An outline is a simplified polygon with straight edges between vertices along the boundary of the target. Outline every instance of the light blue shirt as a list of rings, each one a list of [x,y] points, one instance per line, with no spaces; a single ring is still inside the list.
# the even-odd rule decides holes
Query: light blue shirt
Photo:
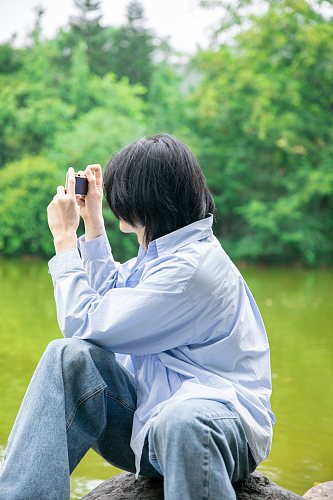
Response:
[[[160,410],[171,401],[200,398],[232,403],[239,413],[251,451],[257,464],[267,457],[270,450],[275,417],[270,408],[271,379],[269,345],[263,322],[256,304],[242,276],[222,248],[212,229],[213,215],[151,241],[146,252],[141,245],[137,256],[122,264],[114,260],[107,237],[103,235],[86,243],[83,236],[78,240],[79,248],[65,251],[49,260],[49,270],[53,280],[59,326],[65,337],[76,337],[89,340],[109,351],[115,352],[118,360],[135,375],[137,384],[137,408],[134,416],[131,445],[136,457],[136,467],[138,475],[142,450],[147,431]]]

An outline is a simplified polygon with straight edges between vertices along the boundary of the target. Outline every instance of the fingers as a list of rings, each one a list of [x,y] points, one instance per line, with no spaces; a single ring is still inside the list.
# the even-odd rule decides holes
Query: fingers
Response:
[[[68,170],[67,187],[67,192],[69,196],[74,197],[75,197],[75,181],[74,170],[71,166]]]
[[[53,198],[53,202],[61,199],[65,197],[66,195],[66,191],[64,187],[65,186],[58,186],[57,189],[57,191]]]
[[[96,184],[98,187],[102,186],[102,168],[100,164],[91,164],[86,167],[86,171],[85,172],[87,175],[87,171],[90,170],[94,175],[96,180]]]
[[[87,167],[85,171],[85,174],[88,180],[89,184],[89,191],[92,192],[96,191],[96,178],[92,171]]]
[[[76,198],[76,202],[79,207],[85,207],[85,201],[82,197],[77,195]]]

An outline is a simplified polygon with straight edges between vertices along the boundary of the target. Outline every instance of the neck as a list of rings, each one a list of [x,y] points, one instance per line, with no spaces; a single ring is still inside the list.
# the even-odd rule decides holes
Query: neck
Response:
[[[141,228],[136,231],[136,232],[139,244],[144,247],[145,250],[147,250],[146,246],[144,244],[144,228]]]

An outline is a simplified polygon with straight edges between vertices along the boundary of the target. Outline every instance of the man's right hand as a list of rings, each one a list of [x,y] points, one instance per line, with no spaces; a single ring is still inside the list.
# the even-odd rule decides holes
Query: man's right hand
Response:
[[[85,240],[88,241],[97,237],[105,232],[104,222],[102,212],[103,189],[102,170],[101,165],[96,164],[86,166],[85,171],[79,171],[78,173],[86,175],[89,185],[88,194],[84,197],[77,195],[76,199],[80,209],[80,213],[85,225]]]

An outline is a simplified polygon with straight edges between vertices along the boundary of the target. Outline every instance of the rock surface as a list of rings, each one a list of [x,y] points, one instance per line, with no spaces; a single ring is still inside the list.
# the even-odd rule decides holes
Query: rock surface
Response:
[[[115,476],[105,481],[89,493],[82,499],[87,500],[163,500],[163,481],[160,479],[151,479],[141,476],[136,482],[135,475],[127,472]]]
[[[140,476],[136,482],[134,474],[125,472],[115,476],[104,482],[87,495],[84,496],[84,500],[163,500],[163,481],[160,479],[151,479]],[[302,497],[277,485],[258,472],[254,472],[247,480],[238,483],[234,485],[237,496],[237,500],[302,500]]]
[[[257,472],[253,472],[245,481],[235,484],[234,486],[238,500],[300,500],[303,498],[295,493],[283,488],[272,482],[265,476]]]
[[[327,481],[329,482],[325,482],[313,487],[309,490],[303,495],[303,498],[307,500],[332,500],[333,498],[333,481]]]

